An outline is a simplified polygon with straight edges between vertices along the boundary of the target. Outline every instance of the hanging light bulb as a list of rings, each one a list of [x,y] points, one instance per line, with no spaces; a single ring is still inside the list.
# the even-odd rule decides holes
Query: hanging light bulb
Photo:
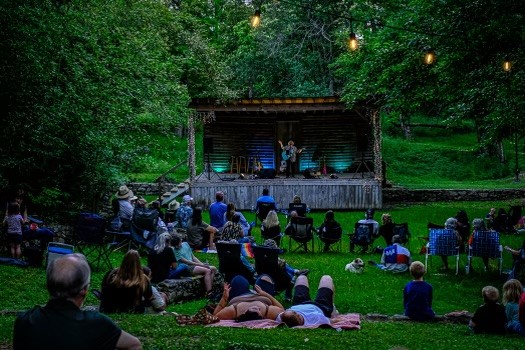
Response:
[[[261,14],[260,10],[256,10],[252,18],[251,19],[251,24],[253,28],[257,28],[260,24],[261,20]]]
[[[358,40],[355,33],[353,32],[352,31],[348,40],[348,46],[351,51],[356,51],[358,48]]]
[[[434,50],[433,50],[430,48],[426,50],[424,57],[424,63],[427,65],[431,65],[435,62],[436,56]]]
[[[508,56],[506,56],[503,62],[503,70],[506,72],[510,72],[512,68],[512,62]]]

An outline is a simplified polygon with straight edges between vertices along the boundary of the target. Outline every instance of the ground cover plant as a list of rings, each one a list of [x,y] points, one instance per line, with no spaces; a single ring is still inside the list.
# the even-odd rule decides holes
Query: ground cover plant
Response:
[[[139,337],[146,349],[380,349],[389,349],[400,346],[410,349],[425,349],[430,347],[438,349],[522,349],[524,339],[516,336],[475,336],[468,333],[465,325],[435,323],[421,324],[409,322],[377,322],[362,320],[361,330],[338,332],[334,330],[298,330],[282,328],[269,330],[255,330],[220,328],[210,328],[199,326],[177,326],[174,316],[138,315],[122,315],[110,316],[123,328]],[[362,275],[352,274],[344,271],[345,264],[355,257],[360,257],[364,260],[379,260],[379,254],[348,253],[348,238],[345,234],[342,253],[287,253],[283,256],[292,266],[310,269],[309,279],[314,289],[319,279],[325,273],[333,276],[336,286],[335,304],[341,313],[380,313],[389,315],[402,314],[402,288],[410,279],[408,274],[388,275],[367,265]],[[439,315],[456,310],[467,310],[472,312],[482,303],[481,287],[491,284],[500,289],[505,280],[496,271],[495,262],[491,261],[491,271],[484,273],[480,259],[474,259],[474,273],[465,276],[466,256],[461,255],[460,274],[438,272],[441,260],[434,258],[426,278],[434,287],[434,309]],[[44,269],[0,266],[0,278],[4,281],[0,285],[0,310],[4,310],[0,320],[0,343],[8,349],[11,343],[13,322],[15,318],[13,311],[23,310],[47,301]],[[479,202],[435,203],[387,208],[376,213],[378,217],[384,212],[390,212],[396,222],[409,222],[411,234],[410,247],[414,259],[424,260],[424,256],[418,254],[422,242],[419,237],[425,236],[427,222],[443,223],[447,217],[452,216],[460,209],[466,209],[470,219],[484,216],[491,206],[508,208],[515,200],[497,203]],[[169,306],[168,311],[184,314],[192,314],[205,305],[204,299]],[[347,234],[354,222],[363,216],[362,211],[342,211],[335,214]],[[501,243],[516,247],[522,244],[523,236],[503,234],[501,238]],[[91,288],[99,288],[104,271],[93,272]],[[197,253],[200,259],[217,265],[217,255]],[[124,253],[117,252],[111,256],[114,267],[119,264]],[[322,221],[323,212],[313,212],[314,223],[317,227]],[[511,256],[504,252],[504,269],[511,266]],[[97,300],[90,294],[85,305],[97,305]],[[384,246],[384,240],[378,239],[375,244]],[[253,218],[253,213],[245,212],[247,219]],[[258,241],[260,233],[257,228],[254,233]],[[287,220],[281,215],[282,223]],[[283,244],[287,247],[288,239]]]

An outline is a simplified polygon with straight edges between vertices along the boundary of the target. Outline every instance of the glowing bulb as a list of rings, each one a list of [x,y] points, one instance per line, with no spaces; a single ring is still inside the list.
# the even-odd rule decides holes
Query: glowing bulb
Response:
[[[425,54],[424,59],[424,63],[428,65],[432,65],[435,61],[436,55],[435,57],[435,52],[432,50],[428,50]]]
[[[504,62],[503,63],[503,70],[506,72],[510,72],[512,68],[512,62],[508,59],[510,58],[505,58]]]
[[[251,20],[251,24],[253,28],[257,28],[260,24],[261,20],[261,15],[260,10],[256,10],[254,14],[254,15]]]
[[[358,41],[355,33],[353,32],[352,32],[348,41],[348,45],[350,50],[352,51],[356,51],[358,48]]]

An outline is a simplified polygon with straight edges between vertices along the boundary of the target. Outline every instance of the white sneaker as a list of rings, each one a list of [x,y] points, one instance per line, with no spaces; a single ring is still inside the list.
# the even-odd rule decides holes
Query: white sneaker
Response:
[[[213,254],[217,254],[217,250],[209,249],[208,248],[207,253]]]

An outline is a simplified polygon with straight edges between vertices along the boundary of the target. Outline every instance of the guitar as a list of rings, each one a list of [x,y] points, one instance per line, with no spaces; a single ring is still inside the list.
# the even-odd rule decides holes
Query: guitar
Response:
[[[292,157],[293,157],[293,150],[283,150],[281,155],[283,160],[286,161]],[[301,153],[302,151],[306,149],[306,147],[300,149],[299,150],[298,148],[297,153]]]

